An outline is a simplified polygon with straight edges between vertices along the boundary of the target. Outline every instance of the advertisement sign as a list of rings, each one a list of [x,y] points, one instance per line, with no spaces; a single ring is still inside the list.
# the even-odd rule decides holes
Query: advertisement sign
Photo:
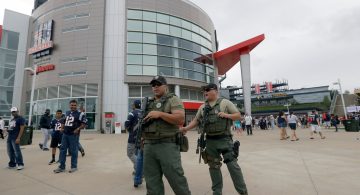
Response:
[[[121,134],[121,123],[119,122],[115,122],[115,134]]]
[[[47,64],[49,65],[38,66],[36,72],[38,74],[42,72],[51,71],[51,70],[55,70],[55,65],[53,64]]]
[[[360,106],[349,106],[351,107],[346,107],[347,112],[350,113],[356,112],[360,112]]]
[[[49,20],[49,21],[36,25],[34,32],[33,40],[33,44],[31,48],[28,49],[28,54],[33,56],[35,59],[43,56],[50,55],[51,48],[53,48],[52,35],[54,23],[53,20]]]

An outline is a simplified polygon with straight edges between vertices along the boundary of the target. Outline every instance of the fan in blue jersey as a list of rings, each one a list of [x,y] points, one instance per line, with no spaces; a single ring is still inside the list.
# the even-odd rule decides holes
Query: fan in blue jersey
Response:
[[[50,126],[52,130],[51,135],[51,142],[50,146],[52,149],[52,158],[48,165],[50,165],[56,162],[55,160],[56,150],[56,149],[60,143],[61,144],[62,137],[62,133],[64,120],[62,112],[62,110],[57,110],[55,118],[51,121]]]
[[[77,101],[75,100],[71,100],[70,103],[70,111],[67,111],[65,115],[63,135],[61,144],[60,153],[60,166],[53,172],[58,173],[63,172],[65,171],[66,153],[67,149],[69,149],[71,154],[71,169],[68,171],[71,173],[77,171],[78,146],[79,140],[79,134],[81,130],[81,129],[85,128],[87,121],[87,120],[84,113],[79,111],[77,108]]]

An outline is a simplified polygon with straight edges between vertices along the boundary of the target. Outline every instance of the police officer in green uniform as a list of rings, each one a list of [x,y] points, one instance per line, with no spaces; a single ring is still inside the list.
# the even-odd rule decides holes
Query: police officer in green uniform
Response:
[[[180,146],[176,144],[176,134],[179,133],[179,127],[184,123],[185,115],[183,104],[181,100],[175,95],[168,92],[167,82],[165,78],[161,76],[156,76],[151,80],[150,84],[155,97],[149,99],[145,109],[143,131],[142,137],[144,138],[144,174],[146,182],[147,194],[150,195],[164,195],[164,186],[162,178],[164,174],[175,194],[180,195],[186,195],[191,194],[181,163]]]
[[[218,195],[222,194],[223,183],[221,169],[222,161],[226,164],[230,173],[235,188],[240,195],[248,195],[246,186],[241,169],[237,162],[237,158],[233,149],[234,146],[230,129],[231,129],[232,121],[240,120],[241,114],[233,103],[226,99],[220,98],[218,96],[218,89],[216,84],[209,84],[203,87],[206,102],[199,109],[194,120],[189,123],[187,127],[182,127],[181,130],[184,133],[200,125],[203,129],[206,135],[206,146],[205,150],[202,154],[203,161],[209,165],[210,178],[211,176],[213,194]]]

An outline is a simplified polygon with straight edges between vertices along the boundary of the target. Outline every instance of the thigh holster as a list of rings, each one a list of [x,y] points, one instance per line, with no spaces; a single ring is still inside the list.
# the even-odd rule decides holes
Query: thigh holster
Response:
[[[203,158],[205,164],[208,164],[210,168],[215,169],[220,169],[221,165],[223,164],[221,163],[222,159],[221,157],[219,158],[215,158],[207,154],[205,150],[202,154],[202,158]]]

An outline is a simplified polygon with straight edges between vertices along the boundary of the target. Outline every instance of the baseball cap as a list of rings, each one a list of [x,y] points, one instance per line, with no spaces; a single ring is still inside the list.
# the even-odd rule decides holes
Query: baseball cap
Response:
[[[17,107],[13,107],[9,110],[12,112],[17,112],[18,110],[18,108]]]
[[[153,84],[154,82],[158,82],[162,84],[163,85],[167,85],[167,81],[166,81],[165,77],[161,76],[156,76],[151,80],[150,84]]]
[[[141,101],[139,100],[135,100],[133,103],[135,107],[140,108],[141,106]]]
[[[201,88],[205,91],[208,90],[213,90],[211,89],[217,90],[218,90],[218,89],[217,85],[213,83],[210,83],[206,85]]]

